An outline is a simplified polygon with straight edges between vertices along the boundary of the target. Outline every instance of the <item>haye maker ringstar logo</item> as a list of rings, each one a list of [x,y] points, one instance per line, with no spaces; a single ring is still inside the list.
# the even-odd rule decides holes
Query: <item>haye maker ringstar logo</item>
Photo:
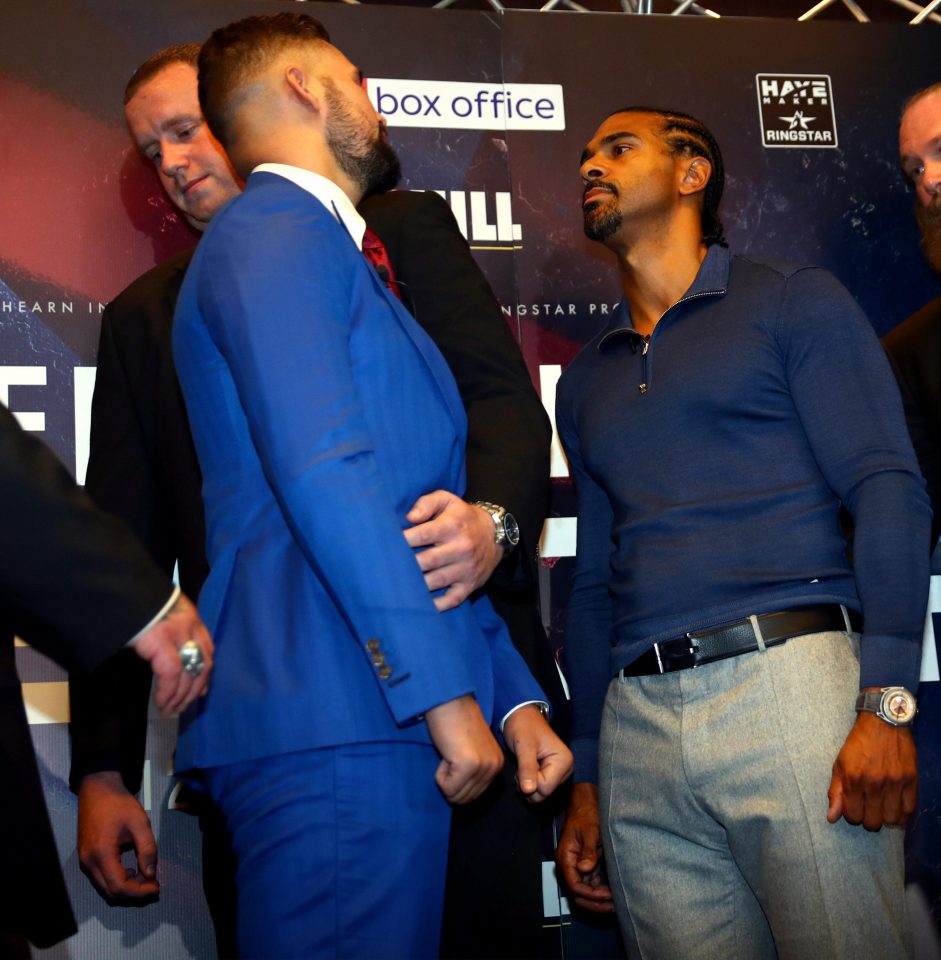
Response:
[[[835,148],[838,144],[830,75],[790,74],[756,74],[756,83],[763,142],[765,148]]]

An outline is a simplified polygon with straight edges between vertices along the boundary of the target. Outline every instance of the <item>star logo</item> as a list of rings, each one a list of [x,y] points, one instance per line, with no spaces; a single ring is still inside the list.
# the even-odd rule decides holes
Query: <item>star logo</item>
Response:
[[[780,116],[779,119],[789,124],[788,129],[793,130],[799,128],[802,130],[809,130],[809,123],[813,122],[818,118],[814,117],[805,117],[801,111],[795,111],[792,117]]]
[[[797,149],[802,150],[838,147],[838,139],[831,78],[828,74],[775,74],[757,73],[755,77],[755,89],[757,96],[762,145],[770,149]]]

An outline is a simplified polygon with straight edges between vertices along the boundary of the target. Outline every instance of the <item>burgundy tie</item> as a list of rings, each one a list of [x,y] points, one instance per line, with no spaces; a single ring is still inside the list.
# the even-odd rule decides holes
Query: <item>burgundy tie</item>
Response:
[[[363,254],[376,271],[383,282],[393,295],[401,301],[401,295],[398,288],[390,258],[383,242],[371,229],[367,227],[364,234],[362,246]]]

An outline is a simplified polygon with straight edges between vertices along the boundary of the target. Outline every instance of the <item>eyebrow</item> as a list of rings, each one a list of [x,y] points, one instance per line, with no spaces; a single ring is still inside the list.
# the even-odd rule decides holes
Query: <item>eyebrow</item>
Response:
[[[608,146],[617,141],[627,138],[637,141],[641,139],[638,135],[628,131],[623,131],[610,134],[602,138],[599,144],[599,149]],[[588,159],[597,151],[593,151],[586,147],[583,151],[580,158],[580,165]]]
[[[184,123],[199,122],[203,120],[202,115],[189,112],[174,115],[163,121],[160,125],[159,130],[164,131],[171,129]]]

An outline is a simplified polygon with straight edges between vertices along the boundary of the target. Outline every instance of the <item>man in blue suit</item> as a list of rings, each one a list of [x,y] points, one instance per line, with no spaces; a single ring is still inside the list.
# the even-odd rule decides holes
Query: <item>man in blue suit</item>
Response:
[[[543,697],[485,598],[439,613],[403,531],[408,511],[423,490],[462,490],[465,416],[450,372],[434,345],[385,287],[360,253],[365,226],[354,207],[364,194],[384,188],[398,166],[355,67],[320,36],[318,23],[302,15],[280,14],[244,20],[214,33],[200,55],[200,101],[210,126],[247,182],[245,192],[216,216],[199,247],[181,291],[174,328],[177,366],[203,474],[210,568],[200,605],[220,649],[213,693],[182,724],[177,766],[202,768],[232,832],[238,862],[240,952],[246,956],[435,956],[437,949],[450,803],[463,803],[479,795],[502,764],[490,721],[517,755],[520,789],[535,801],[549,794],[569,773],[570,755],[542,717]]]

